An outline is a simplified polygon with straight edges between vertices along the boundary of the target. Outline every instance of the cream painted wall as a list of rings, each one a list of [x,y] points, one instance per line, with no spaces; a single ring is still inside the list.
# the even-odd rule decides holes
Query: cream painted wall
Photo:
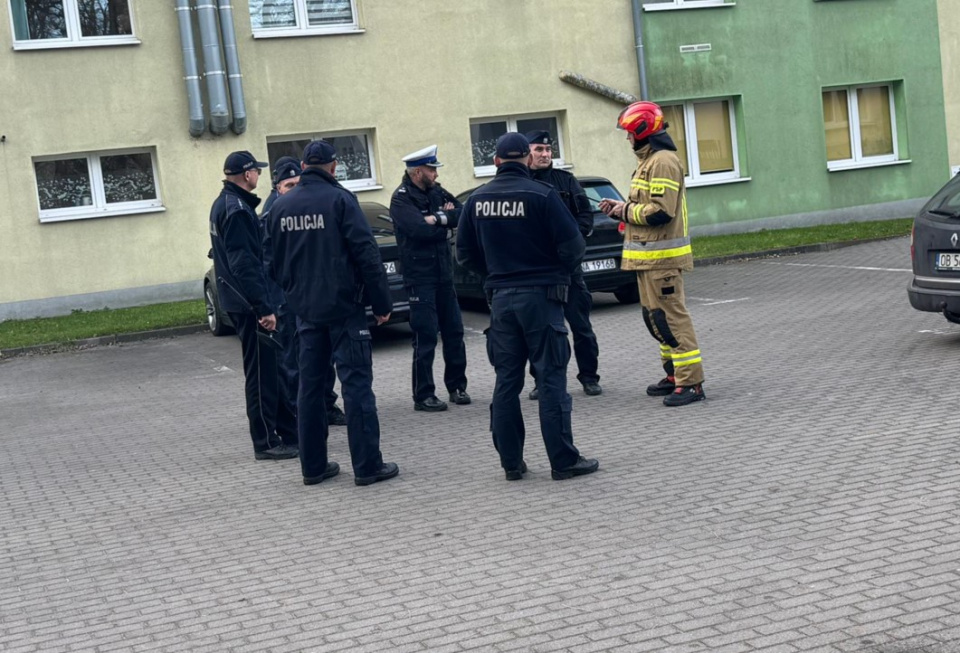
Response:
[[[8,139],[0,147],[0,230],[4,235],[0,258],[0,303],[13,302],[198,280],[209,265],[207,219],[210,203],[219,191],[222,162],[228,152],[246,148],[265,158],[267,138],[357,129],[375,129],[376,168],[384,190],[360,193],[360,199],[386,202],[402,176],[402,155],[436,141],[440,145],[441,183],[455,194],[483,182],[473,176],[469,123],[470,118],[552,111],[562,112],[567,159],[577,173],[605,175],[624,188],[634,159],[614,126],[619,105],[559,81],[556,73],[566,68],[636,95],[638,86],[629,0],[420,0],[412,13],[411,4],[394,0],[359,0],[362,34],[252,39],[246,1],[233,2],[247,105],[247,133],[190,138],[178,30],[173,0],[132,0],[138,45],[13,52],[8,2],[0,2],[0,81],[16,92],[0,94],[0,132]],[[164,213],[39,224],[32,157],[144,146],[156,147]],[[264,198],[269,189],[266,176],[259,191]]]
[[[942,69],[950,166],[960,166],[960,4],[955,0],[938,0]]]

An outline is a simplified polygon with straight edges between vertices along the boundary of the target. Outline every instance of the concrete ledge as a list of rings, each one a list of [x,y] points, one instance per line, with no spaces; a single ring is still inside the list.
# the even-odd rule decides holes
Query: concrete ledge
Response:
[[[118,334],[64,342],[37,345],[18,348],[0,349],[0,359],[4,359],[27,355],[42,354],[133,342],[152,339],[169,338],[209,331],[209,326],[204,322],[203,324],[175,327],[138,332]]]
[[[814,244],[742,254],[731,255],[698,259],[694,260],[694,266],[699,267],[751,260],[809,253],[826,252],[861,244],[906,237],[906,235],[894,236],[864,239],[853,241],[846,241]]]
[[[75,310],[93,311],[106,308],[115,309],[203,298],[202,280],[193,281],[81,294],[15,302],[0,303],[0,321],[12,319],[27,319],[68,315]]]

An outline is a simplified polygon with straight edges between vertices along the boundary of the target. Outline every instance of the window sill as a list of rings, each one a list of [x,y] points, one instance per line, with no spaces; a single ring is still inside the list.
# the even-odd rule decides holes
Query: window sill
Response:
[[[838,172],[850,170],[864,169],[882,167],[894,166],[913,163],[909,158],[900,160],[877,162],[864,162],[846,163],[838,165],[830,165],[829,163],[827,168],[828,172]]]
[[[364,29],[354,26],[343,27],[345,28],[331,29],[309,29],[287,28],[253,31],[253,38],[258,39],[320,36],[358,34],[365,33]]]
[[[125,216],[164,212],[166,210],[163,205],[138,208],[119,208],[88,210],[76,210],[60,213],[50,213],[45,215],[41,213],[39,219],[40,223],[48,223],[77,220]]]
[[[351,187],[341,183],[344,187],[353,192],[357,193],[361,192],[382,190],[384,188],[383,185],[367,185],[355,187]]]
[[[134,37],[126,37],[122,38],[87,38],[79,41],[57,40],[38,40],[32,41],[14,42],[12,48],[17,51],[60,49],[98,47],[121,46],[137,45],[141,44],[141,40]]]
[[[738,178],[710,179],[685,180],[685,188],[691,188],[711,186],[731,184],[751,181],[752,177],[739,177]]]
[[[737,6],[735,2],[716,2],[708,0],[701,2],[687,2],[682,5],[678,5],[671,3],[643,4],[643,11],[670,11],[696,9],[721,8]]]

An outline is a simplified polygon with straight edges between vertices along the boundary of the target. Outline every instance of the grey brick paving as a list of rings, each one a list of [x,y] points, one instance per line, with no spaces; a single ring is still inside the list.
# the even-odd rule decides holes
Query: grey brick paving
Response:
[[[402,465],[400,479],[367,488],[355,488],[348,473],[314,488],[301,485],[296,462],[254,462],[245,432],[238,342],[201,335],[0,361],[0,494],[0,652],[111,651],[576,651],[960,653],[960,423],[957,386],[960,327],[908,307],[908,244],[901,239],[822,253],[701,268],[688,275],[688,293],[705,360],[708,401],[684,409],[668,410],[641,390],[658,376],[656,349],[636,309],[598,295],[594,319],[600,342],[604,395],[591,399],[574,390],[576,440],[585,453],[602,459],[598,475],[562,483],[552,482],[535,421],[535,405],[525,400],[530,476],[521,483],[505,483],[489,440],[487,402],[494,384],[480,334],[487,316],[466,312],[472,405],[433,416],[411,411],[408,386],[409,349],[405,327],[390,328],[378,338],[374,365],[386,456]],[[343,429],[332,430],[332,455],[349,469]]]

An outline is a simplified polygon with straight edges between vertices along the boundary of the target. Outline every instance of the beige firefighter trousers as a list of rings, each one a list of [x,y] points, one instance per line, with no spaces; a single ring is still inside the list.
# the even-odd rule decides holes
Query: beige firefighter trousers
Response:
[[[644,318],[655,338],[660,341],[661,362],[668,376],[675,376],[677,386],[691,386],[704,382],[702,359],[691,317],[686,308],[682,272],[678,269],[637,270],[638,283]],[[669,344],[675,338],[677,346]]]

